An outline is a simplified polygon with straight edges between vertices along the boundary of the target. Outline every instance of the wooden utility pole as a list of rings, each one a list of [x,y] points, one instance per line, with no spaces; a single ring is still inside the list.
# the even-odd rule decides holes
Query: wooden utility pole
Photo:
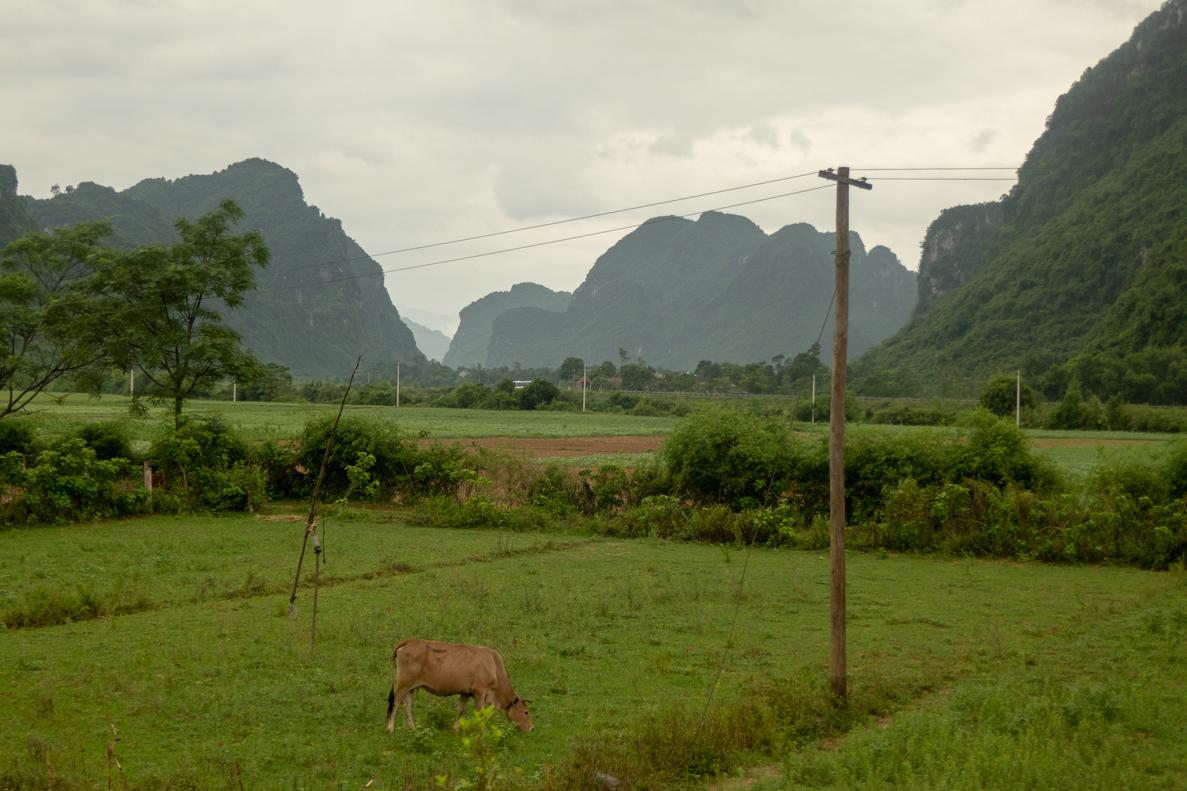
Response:
[[[398,362],[396,370],[396,395],[395,404],[397,408],[400,406],[400,365]]]
[[[830,480],[830,558],[831,580],[830,613],[830,682],[833,695],[842,702],[847,699],[845,620],[845,569],[844,546],[845,511],[844,486],[844,411],[847,357],[849,279],[849,185],[871,190],[872,186],[863,180],[850,179],[848,167],[838,167],[837,171],[819,171],[818,176],[836,182],[835,320],[830,418],[829,462]]]

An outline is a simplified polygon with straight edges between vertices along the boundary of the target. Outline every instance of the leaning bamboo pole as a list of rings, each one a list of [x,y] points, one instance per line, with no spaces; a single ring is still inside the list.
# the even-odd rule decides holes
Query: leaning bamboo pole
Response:
[[[311,629],[311,649],[316,645],[316,616],[320,576],[318,570],[318,564],[321,558],[322,546],[316,532],[317,509],[327,466],[332,450],[335,436],[352,383],[362,359],[360,355],[355,364],[330,431],[317,477],[313,489],[308,516],[291,593],[288,613],[291,618],[296,616],[296,602],[302,567],[308,544],[312,537],[315,550],[314,590]]]

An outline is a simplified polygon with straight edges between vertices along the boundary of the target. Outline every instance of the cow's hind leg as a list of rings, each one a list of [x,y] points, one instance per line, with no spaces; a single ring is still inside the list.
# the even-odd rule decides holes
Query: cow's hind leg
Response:
[[[391,734],[394,730],[395,708],[396,704],[395,687],[393,686],[389,692],[387,719],[387,732]]]
[[[412,713],[412,694],[416,688],[408,687],[397,687],[394,693],[394,705],[403,706],[405,710],[406,718],[406,727],[414,730],[415,726]],[[390,716],[394,721],[394,712]]]

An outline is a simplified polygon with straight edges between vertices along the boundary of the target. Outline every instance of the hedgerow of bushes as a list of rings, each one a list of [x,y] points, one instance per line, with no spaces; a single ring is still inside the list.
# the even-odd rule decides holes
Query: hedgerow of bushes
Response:
[[[219,419],[187,420],[162,432],[145,457],[156,472],[151,500],[140,482],[139,459],[111,455],[120,451],[132,455],[118,427],[98,428],[43,449],[19,427],[0,437],[13,449],[0,457],[1,510],[5,523],[55,522],[132,514],[152,508],[167,511],[240,511],[274,498],[306,498],[311,494],[328,445],[322,499],[419,504],[417,519],[441,526],[536,530],[568,524],[606,535],[812,548],[828,546],[829,484],[827,448],[817,435],[800,435],[787,417],[764,417],[734,411],[708,410],[688,416],[670,435],[655,462],[628,470],[611,464],[579,472],[467,452],[455,445],[425,444],[384,422],[344,416],[329,444],[332,419],[311,420],[297,442],[247,446]],[[1013,423],[980,410],[954,432],[885,435],[873,430],[848,432],[845,475],[848,545],[855,548],[1039,559],[1068,562],[1120,562],[1161,569],[1187,558],[1187,443],[1177,446],[1162,463],[1117,465],[1101,469],[1084,487],[1073,490],[1031,451]]]

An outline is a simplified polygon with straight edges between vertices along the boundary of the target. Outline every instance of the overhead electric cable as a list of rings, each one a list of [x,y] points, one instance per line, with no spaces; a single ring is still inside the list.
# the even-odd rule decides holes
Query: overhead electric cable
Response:
[[[810,188],[731,204],[668,217],[654,218],[641,223],[590,232],[506,248],[400,267],[381,269],[379,273],[373,272],[349,275],[290,285],[256,289],[256,293],[270,293],[314,286],[323,286],[333,283],[350,281],[383,274],[388,274],[425,268],[536,248],[611,233],[634,230],[648,223],[654,223],[687,218],[711,212],[764,202],[829,188],[832,186],[826,184]]]
[[[792,180],[814,175],[816,171],[810,171],[804,173],[694,194],[622,208],[503,230],[403,248],[371,254],[371,258],[433,248],[452,244],[489,238],[548,227],[621,213],[704,197]]]
[[[794,175],[781,177],[636,205],[491,232],[449,239],[358,256],[354,256],[286,267],[290,271],[349,263],[353,261],[373,259],[380,257],[418,251],[467,242],[491,238],[592,219],[689,200],[803,178],[815,174],[816,170]]]
[[[896,168],[876,167],[866,168],[852,167],[851,172],[859,171],[866,172],[873,172],[877,171],[886,172],[938,171],[987,171],[1008,170],[1013,171],[1019,168],[1016,166],[989,167],[983,166],[967,167],[963,167],[943,166],[945,167],[908,167]]]
[[[891,177],[875,176],[865,179],[869,181],[887,181],[891,180],[900,181],[928,181],[930,182],[943,181],[1017,181],[1017,178],[1007,177],[962,177],[958,176],[926,177]]]

